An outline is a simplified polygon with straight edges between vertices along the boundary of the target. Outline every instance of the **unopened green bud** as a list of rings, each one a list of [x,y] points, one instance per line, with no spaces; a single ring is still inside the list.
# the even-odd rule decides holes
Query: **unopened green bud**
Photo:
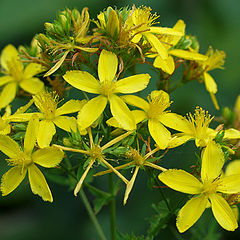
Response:
[[[63,145],[67,147],[72,147],[72,145],[71,141],[67,138],[63,138]]]

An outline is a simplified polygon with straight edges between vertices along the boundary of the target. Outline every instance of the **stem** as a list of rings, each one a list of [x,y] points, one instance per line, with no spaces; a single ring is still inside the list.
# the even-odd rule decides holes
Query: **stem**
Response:
[[[83,190],[80,191],[80,196],[83,202],[92,221],[101,240],[107,240],[107,239],[104,234],[102,229],[96,217],[88,200]]]
[[[114,190],[113,176],[112,172],[109,176],[109,186],[110,192],[112,196],[112,198],[110,202],[110,221],[111,227],[110,225],[111,231],[111,240],[116,240],[116,206]]]
[[[87,154],[89,153],[85,150],[71,148],[62,146],[60,145],[54,144],[51,146],[54,146],[66,151],[75,152],[80,153]]]

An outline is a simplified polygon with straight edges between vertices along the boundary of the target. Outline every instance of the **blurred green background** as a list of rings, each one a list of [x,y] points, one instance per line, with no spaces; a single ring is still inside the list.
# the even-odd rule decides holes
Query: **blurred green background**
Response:
[[[216,70],[211,73],[218,85],[217,97],[221,107],[226,106],[233,107],[237,96],[240,92],[240,70],[239,63],[240,49],[239,45],[240,33],[239,23],[240,19],[240,0],[161,0],[135,1],[120,0],[103,1],[91,0],[38,0],[0,0],[0,49],[10,42],[15,45],[29,44],[32,38],[36,33],[43,32],[45,22],[54,20],[56,12],[67,7],[80,9],[86,6],[89,8],[91,17],[96,19],[97,13],[110,5],[120,7],[134,4],[138,6],[143,4],[149,6],[160,15],[161,26],[173,26],[178,19],[183,19],[187,24],[186,32],[197,36],[200,43],[200,52],[205,53],[209,45],[226,52],[227,57],[225,66],[225,70]],[[54,204],[43,203],[40,199],[32,194],[28,184],[24,184],[9,196],[0,199],[0,240],[53,239],[81,239],[94,240],[98,238],[79,197],[75,198],[72,192],[65,188],[49,182],[54,196]],[[160,197],[159,191],[148,189],[146,180],[148,175],[142,171],[138,177],[134,188],[126,206],[122,206],[123,191],[119,193],[117,215],[117,228],[124,233],[133,232],[138,235],[143,234],[148,226],[145,220],[153,214],[151,203],[157,203]],[[173,102],[172,107],[173,111],[184,114],[194,109],[198,105],[209,110],[212,115],[218,115],[204,86],[193,82],[177,90],[172,97]],[[164,162],[165,167],[181,167],[183,163],[187,166],[194,161],[194,148],[190,143],[180,149],[171,151]],[[98,217],[103,228],[109,237],[108,207],[105,207]],[[206,213],[198,224],[202,221],[215,221],[211,215]],[[178,237],[166,231],[160,239],[168,238],[173,239]],[[237,238],[238,230],[230,235],[219,228],[224,234],[223,240],[230,236]],[[93,184],[102,184],[107,190],[107,182],[95,180]],[[188,239],[188,234],[182,235],[182,239]]]

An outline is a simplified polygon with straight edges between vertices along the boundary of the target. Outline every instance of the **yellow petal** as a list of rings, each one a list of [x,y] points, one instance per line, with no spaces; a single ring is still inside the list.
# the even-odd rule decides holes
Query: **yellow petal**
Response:
[[[101,83],[102,82],[107,81],[107,82],[111,82],[114,78],[116,74],[118,65],[118,60],[116,55],[110,51],[102,50],[102,51],[99,58],[98,67],[98,75]]]
[[[51,142],[53,136],[55,135],[56,131],[55,127],[52,121],[48,120],[42,120],[39,124],[39,129],[37,139],[38,144],[40,148],[48,147]]]
[[[124,205],[126,204],[127,200],[132,189],[136,178],[137,174],[139,170],[140,166],[136,166],[135,170],[131,179],[128,183],[126,187],[126,189],[124,197]]]
[[[122,99],[128,104],[142,109],[146,112],[149,110],[149,103],[143,99],[137,96],[133,95],[125,95],[121,96],[121,98]]]
[[[236,219],[232,210],[224,198],[217,194],[212,194],[208,196],[210,197],[212,209],[214,216],[220,225],[225,229],[229,231],[234,231],[238,226]]]
[[[136,124],[134,120],[133,116],[131,112],[127,106],[121,98],[114,94],[109,98],[111,112],[113,116],[117,121],[123,129],[128,130],[132,130],[136,129]]]
[[[179,31],[180,32],[184,35],[185,33],[185,29],[186,25],[183,20],[179,19],[181,20],[178,20],[176,24],[175,24],[173,28],[175,31]],[[171,44],[174,46],[178,43],[182,36],[173,36],[172,39]]]
[[[232,128],[225,130],[224,131],[224,137],[222,138],[227,139],[239,139],[240,137],[240,131],[236,129]]]
[[[57,166],[62,160],[64,156],[64,152],[60,149],[56,147],[48,147],[40,149],[39,149],[32,154],[32,158],[34,162],[35,163],[47,168],[52,168]]]
[[[63,76],[64,80],[74,87],[80,90],[85,91],[91,93],[99,93],[100,89],[100,84],[92,75],[85,71],[81,71],[75,70],[73,71],[67,71],[65,75]]]
[[[204,55],[200,54],[196,52],[191,52],[186,50],[178,49],[172,49],[174,50],[170,50],[168,53],[174,56],[188,60],[199,61],[203,61],[207,60],[208,57]]]
[[[153,33],[159,34],[170,35],[177,36],[181,36],[185,35],[183,33],[172,28],[162,27],[150,27],[150,32]]]
[[[2,176],[1,183],[1,191],[3,196],[5,196],[7,195],[16,189],[23,180],[25,178],[27,170],[26,169],[21,167],[15,166],[9,170]]]
[[[171,139],[171,133],[158,121],[153,119],[149,119],[148,124],[148,128],[151,135],[154,140],[160,149],[166,149]]]
[[[77,121],[81,128],[82,129],[84,129],[88,127],[101,115],[105,108],[107,104],[107,98],[103,96],[100,95],[100,96],[94,98],[87,102],[79,112]]]
[[[22,89],[23,89],[27,92],[28,92],[32,94],[36,94],[41,91],[43,90],[44,86],[44,84],[40,79],[36,78],[28,78],[30,79],[25,79],[21,81],[20,82],[19,84]]]
[[[221,178],[217,187],[217,191],[224,193],[230,194],[234,194],[240,192],[240,173],[236,174],[227,176]]]
[[[179,146],[185,143],[192,138],[192,136],[183,134],[183,135],[178,136],[178,135],[173,136],[168,145],[168,148],[174,148]]]
[[[116,87],[114,91],[115,93],[119,92],[120,93],[134,93],[142,90],[146,88],[149,82],[150,78],[151,78],[149,74],[137,74],[139,75],[134,75],[117,81],[115,85]]]
[[[1,76],[0,79],[0,86],[2,86],[6,84],[7,83],[14,81],[14,78],[11,76]]]
[[[168,127],[178,131],[183,132],[189,135],[192,133],[191,127],[189,123],[186,118],[182,116],[175,113],[167,113],[159,115],[158,120],[163,124]]]
[[[16,158],[19,153],[20,152],[21,152],[19,145],[13,140],[8,136],[0,135],[0,151],[1,151],[10,158]]]
[[[71,132],[71,130],[74,131],[76,131],[77,123],[75,118],[74,117],[64,116],[60,116],[56,117],[53,121],[54,123],[55,124],[60,128],[66,131]]]
[[[193,198],[188,201],[180,210],[177,217],[177,222],[176,224],[178,229],[180,233],[184,232],[190,228],[200,217],[206,208],[208,200],[206,196],[203,194],[201,195]]]
[[[59,69],[62,64],[66,58],[68,54],[70,51],[68,51],[70,50],[66,51],[55,65],[46,73],[45,73],[44,77],[50,76],[52,74]]]
[[[3,89],[0,95],[0,109],[5,107],[14,100],[14,99],[16,95],[17,84],[14,82],[12,83],[8,83]]]
[[[32,152],[36,142],[38,132],[39,124],[39,119],[37,115],[33,115],[30,120],[27,127],[24,139],[24,152],[29,155],[31,155]]]
[[[7,120],[11,120],[13,122],[25,122],[30,120],[33,114],[35,114],[39,116],[39,118],[42,118],[43,116],[43,114],[39,113],[20,113],[18,114],[14,114],[10,116],[5,118]]]
[[[32,63],[28,64],[24,70],[24,74],[23,72],[24,76],[23,74],[24,79],[28,79],[33,77],[33,76],[38,74],[44,71],[45,69],[42,65],[35,63]]]
[[[97,48],[92,48],[84,47],[76,46],[75,44],[74,48],[79,49],[83,51],[93,53],[97,51],[99,49]],[[76,38],[76,42],[80,42],[81,43],[82,38],[81,41],[79,37],[77,40]]]
[[[220,108],[218,104],[218,102],[214,93],[210,92],[210,96],[215,108],[217,109],[215,110],[219,110]]]
[[[225,173],[226,177],[227,176],[235,174],[240,174],[240,160],[232,160],[227,166]]]
[[[159,68],[163,71],[166,72],[166,73],[171,75],[174,71],[175,69],[175,65],[174,60],[172,56],[168,56],[168,58],[164,60],[165,59],[163,59],[159,56],[157,56],[153,63],[153,65],[155,68]]]
[[[5,128],[1,130],[0,131],[0,135],[8,135],[11,131],[11,125],[9,124],[7,124]]]
[[[203,151],[202,160],[201,177],[202,181],[212,181],[219,176],[222,170],[222,168],[225,162],[224,155],[222,151],[220,146],[216,143],[214,141],[210,141],[207,145],[205,149]]]
[[[19,59],[19,55],[17,49],[12,45],[10,44],[8,45],[3,49],[1,54],[0,61],[2,68],[8,71],[9,71],[8,64],[13,62],[20,63],[21,65],[23,64],[18,61]]]
[[[28,167],[29,182],[30,182],[31,189],[33,193],[39,195],[45,201],[53,202],[53,198],[51,192],[44,176],[42,173],[35,164],[33,164]]]
[[[214,94],[217,92],[217,85],[213,78],[212,79],[211,75],[206,72],[204,72],[204,80],[207,91]]]
[[[166,49],[160,41],[154,34],[148,33],[144,33],[144,35],[149,43],[150,43],[151,46],[154,47],[162,59],[167,59],[168,55],[167,49]]]
[[[85,104],[86,104],[87,100],[74,100],[72,99],[70,100],[64,104],[59,108],[56,111],[55,116],[60,116],[60,115],[72,113],[80,111]]]
[[[174,190],[190,194],[197,194],[201,192],[202,190],[203,185],[202,184],[199,180],[189,173],[183,170],[171,169],[170,170],[160,173],[158,177],[160,181],[161,181],[168,186]]]

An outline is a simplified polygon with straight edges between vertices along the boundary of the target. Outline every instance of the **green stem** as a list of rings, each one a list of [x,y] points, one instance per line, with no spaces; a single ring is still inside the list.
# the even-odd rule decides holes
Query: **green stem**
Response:
[[[112,198],[110,202],[110,221],[111,227],[110,225],[111,229],[111,240],[116,240],[116,206],[114,190],[113,176],[112,172],[110,175],[109,173],[109,186],[110,192],[112,196]]]
[[[104,234],[102,229],[101,226],[100,226],[98,221],[87,198],[83,190],[80,191],[80,196],[85,206],[92,221],[100,238],[99,239],[103,240],[107,240],[107,239]]]

